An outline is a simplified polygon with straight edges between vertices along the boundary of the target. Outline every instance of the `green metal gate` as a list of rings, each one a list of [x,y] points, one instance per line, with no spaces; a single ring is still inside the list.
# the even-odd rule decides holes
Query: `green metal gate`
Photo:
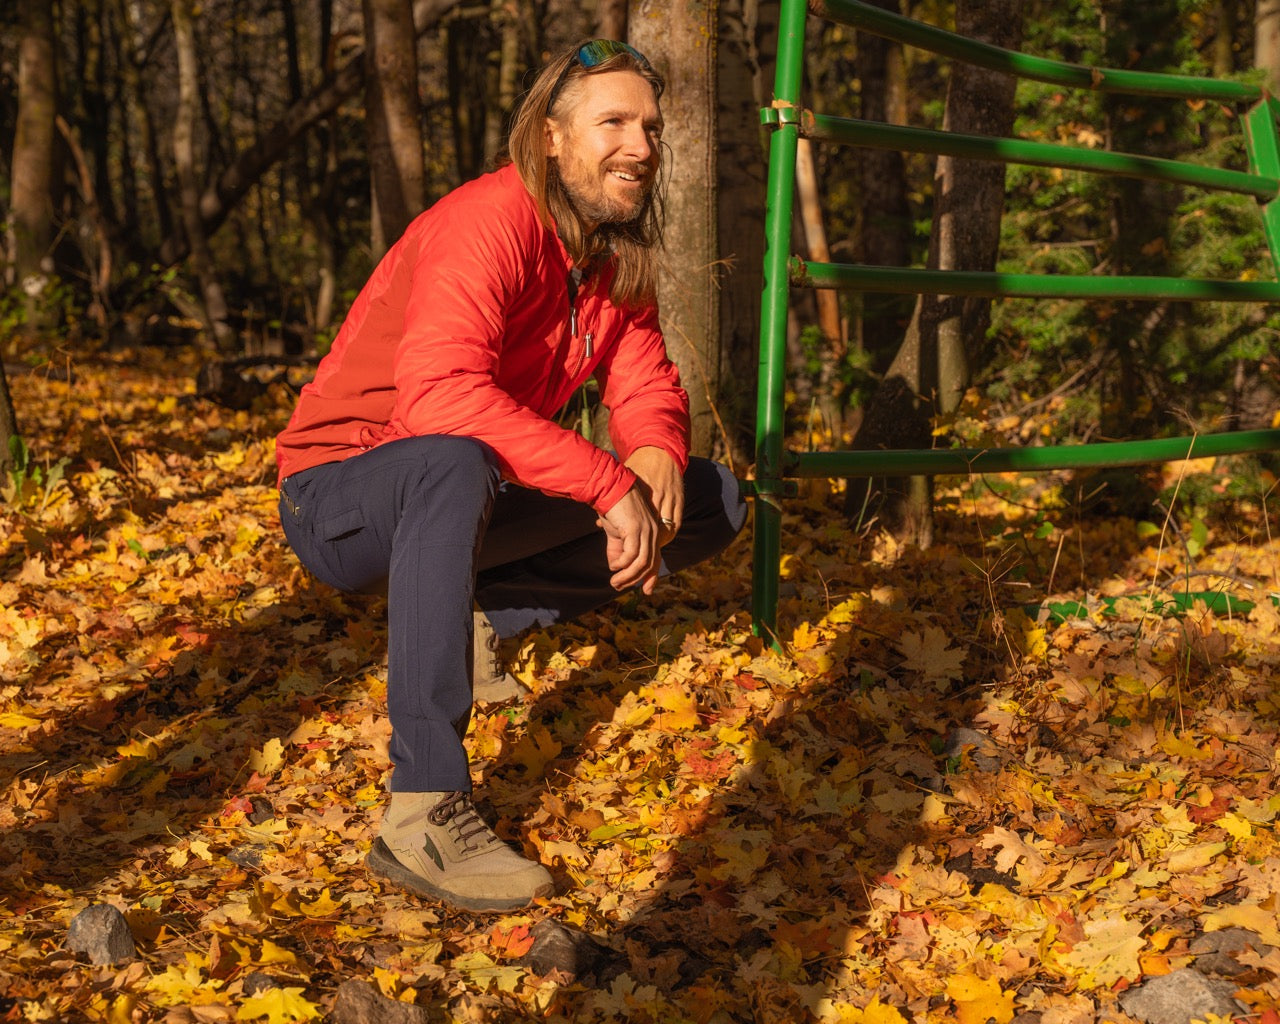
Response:
[[[797,452],[784,445],[786,327],[790,286],[904,293],[997,297],[1035,297],[1280,302],[1280,283],[1159,277],[1112,277],[964,272],[810,262],[791,255],[792,206],[799,137],[834,143],[1046,166],[1162,181],[1254,196],[1260,203],[1268,246],[1280,266],[1280,137],[1277,132],[1280,103],[1250,85],[1190,77],[1096,68],[1039,58],[985,44],[884,11],[860,0],[816,0],[808,6],[817,15],[947,57],[1023,78],[1082,89],[1189,100],[1208,100],[1249,107],[1243,118],[1251,172],[1246,173],[1139,155],[903,127],[824,115],[802,108],[800,94],[806,15],[805,0],[782,0],[774,102],[761,112],[762,123],[771,129],[756,439],[753,612],[757,631],[772,634],[776,627],[781,551],[781,505],[791,479],[860,476],[898,476],[1068,469],[1117,466],[1280,449],[1280,430],[1259,430],[1139,441],[1031,448]]]

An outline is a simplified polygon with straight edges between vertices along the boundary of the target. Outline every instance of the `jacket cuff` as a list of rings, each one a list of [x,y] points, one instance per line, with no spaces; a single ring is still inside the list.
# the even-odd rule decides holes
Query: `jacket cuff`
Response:
[[[592,504],[593,508],[599,515],[603,516],[628,493],[635,483],[637,478],[633,472],[620,463],[618,465],[619,472],[617,481]]]

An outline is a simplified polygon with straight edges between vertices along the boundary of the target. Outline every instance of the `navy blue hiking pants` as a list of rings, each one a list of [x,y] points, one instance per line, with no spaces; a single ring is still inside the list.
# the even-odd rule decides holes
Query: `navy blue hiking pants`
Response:
[[[461,737],[470,716],[473,603],[484,610],[500,636],[510,636],[530,626],[554,624],[600,606],[618,595],[609,582],[605,537],[590,506],[510,484],[502,485],[493,452],[481,442],[465,437],[427,436],[397,440],[344,460],[299,472],[282,481],[280,509],[285,536],[304,566],[320,580],[348,593],[386,589],[388,604],[388,712],[392,728],[392,790],[407,792],[470,790],[470,777]],[[685,510],[680,532],[662,551],[664,573],[677,571],[714,555],[728,545],[743,525],[746,510],[735,478],[720,464],[694,457],[685,474]]]

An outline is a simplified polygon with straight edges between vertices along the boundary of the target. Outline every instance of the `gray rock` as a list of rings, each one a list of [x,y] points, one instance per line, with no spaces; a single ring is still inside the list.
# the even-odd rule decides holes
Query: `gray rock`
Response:
[[[104,965],[134,958],[137,953],[135,941],[124,915],[115,907],[106,904],[88,906],[74,917],[69,927],[67,938],[67,948],[72,951],[85,954],[95,965]]]
[[[1186,1024],[1195,1019],[1204,1019],[1210,1013],[1229,1018],[1242,1012],[1242,1006],[1232,998],[1237,986],[1230,982],[1209,978],[1192,969],[1184,969],[1162,976],[1154,977],[1120,996],[1119,1002],[1125,1012],[1146,1024]]]
[[[942,753],[949,758],[960,757],[966,748],[971,748],[970,757],[975,767],[982,771],[998,771],[1004,761],[1008,759],[1008,754],[986,733],[968,727],[957,727],[949,734]]]
[[[545,976],[553,970],[559,970],[573,979],[577,979],[596,970],[605,955],[605,950],[588,935],[569,929],[552,919],[544,919],[533,926],[530,933],[534,939],[533,946],[516,962],[535,974]]]
[[[1240,928],[1229,928],[1196,936],[1188,950],[1197,957],[1192,966],[1201,973],[1231,977],[1244,973],[1248,968],[1235,959],[1235,954],[1250,948],[1263,957],[1273,950],[1256,933]]]
[[[251,972],[244,976],[242,984],[244,993],[251,996],[260,994],[274,988],[282,987],[275,978],[262,972]]]
[[[442,1024],[447,1018],[441,1009],[413,1005],[384,997],[371,983],[349,979],[338,988],[333,1008],[326,1020],[331,1024]]]

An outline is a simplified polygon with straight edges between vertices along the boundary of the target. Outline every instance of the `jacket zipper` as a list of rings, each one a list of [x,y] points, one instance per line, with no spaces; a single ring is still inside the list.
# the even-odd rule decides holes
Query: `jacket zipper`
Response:
[[[577,300],[578,290],[583,276],[580,268],[574,267],[570,272],[568,278],[568,287],[570,310],[569,326],[571,339],[578,337],[578,330],[579,322]],[[584,348],[572,373],[571,377],[576,377],[585,362],[590,360],[593,354],[594,334],[588,330],[584,337]]]

